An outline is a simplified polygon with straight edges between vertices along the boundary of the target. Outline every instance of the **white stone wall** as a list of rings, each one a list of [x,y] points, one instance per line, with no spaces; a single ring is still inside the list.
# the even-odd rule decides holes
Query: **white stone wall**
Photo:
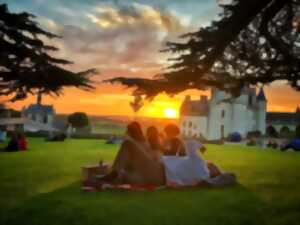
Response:
[[[227,103],[222,103],[216,104],[212,103],[210,106],[209,118],[208,129],[208,135],[207,135],[209,140],[214,140],[221,139],[222,137],[222,128],[221,128],[223,125],[224,133],[223,132],[224,137],[226,137],[231,133],[232,127],[231,121],[232,113],[232,109],[231,104]]]
[[[231,120],[232,122],[232,126],[231,133],[236,132],[240,133],[243,137],[245,137],[248,131],[247,127],[248,129],[249,118],[247,118],[248,115],[247,110],[247,106],[242,104],[233,104],[232,107],[232,116]]]
[[[45,123],[45,121],[44,115],[36,114],[34,115],[30,113],[26,116],[29,116],[27,117],[33,120],[33,121],[41,123]],[[45,124],[53,125],[53,119],[54,121],[53,117],[55,117],[51,114],[47,114],[49,115],[45,115],[47,118],[47,123]]]
[[[257,113],[256,121],[257,125],[257,130],[261,132],[261,134],[265,134],[266,132],[266,102],[264,101],[258,101],[257,106],[258,106]]]
[[[220,119],[217,118],[220,118],[220,110],[218,106],[212,101],[210,105],[208,120],[208,130],[207,139],[209,140],[213,140],[220,139],[221,135],[220,130]]]
[[[193,116],[183,116],[181,119],[181,130],[183,135],[190,136],[196,135],[200,133],[209,140],[217,140],[222,138],[222,134],[225,138],[234,132],[239,132],[245,138],[248,132],[259,130],[264,135],[266,128],[266,102],[262,101],[256,101],[256,95],[252,93],[252,106],[248,107],[249,101],[249,94],[244,94],[231,102],[221,102],[225,99],[229,99],[230,96],[225,92],[213,90],[213,94],[209,104],[209,112],[207,117]],[[191,121],[192,127],[188,126]]]
[[[49,114],[47,116],[47,124],[52,125],[53,123],[53,115]]]
[[[207,134],[207,119],[206,117],[194,116],[182,116],[181,118],[180,125],[181,133],[182,135],[190,137],[195,136],[199,137],[201,133],[201,135],[206,138]]]

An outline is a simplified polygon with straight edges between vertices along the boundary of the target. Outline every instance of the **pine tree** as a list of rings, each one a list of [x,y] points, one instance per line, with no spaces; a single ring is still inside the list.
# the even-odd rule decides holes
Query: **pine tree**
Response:
[[[54,39],[60,37],[41,28],[38,23],[34,21],[35,16],[26,12],[18,13],[11,13],[5,4],[0,4],[0,96],[3,95],[9,96],[11,101],[15,101],[26,97],[28,93],[34,94],[38,92],[58,95],[62,92],[62,88],[67,86],[80,88],[85,90],[89,90],[93,88],[92,82],[89,75],[96,73],[94,69],[75,73],[62,67],[72,63],[67,60],[53,57],[49,52],[58,51],[56,47],[44,43],[43,38]]]
[[[234,0],[226,4],[219,1],[223,11],[219,19],[212,22],[210,26],[200,28],[197,32],[182,35],[183,41],[179,43],[167,43],[165,51],[177,56],[169,60],[173,62],[171,66],[152,79],[116,77],[107,82],[118,82],[129,87],[136,87],[135,92],[151,98],[162,92],[172,95],[187,89],[195,89],[204,90],[213,87],[239,95],[242,87],[246,85],[265,85],[277,80],[286,80],[294,90],[300,90],[300,34],[300,0]]]

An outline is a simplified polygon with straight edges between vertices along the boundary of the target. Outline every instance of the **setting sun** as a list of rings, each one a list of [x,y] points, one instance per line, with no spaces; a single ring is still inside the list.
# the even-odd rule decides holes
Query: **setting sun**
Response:
[[[164,110],[164,113],[165,117],[170,118],[176,118],[177,116],[177,111],[175,109],[171,108],[168,108]]]

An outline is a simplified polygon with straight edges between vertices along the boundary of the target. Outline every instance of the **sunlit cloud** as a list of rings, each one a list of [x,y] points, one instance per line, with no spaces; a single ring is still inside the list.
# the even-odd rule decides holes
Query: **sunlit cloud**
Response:
[[[173,15],[169,12],[160,10],[148,5],[136,3],[131,3],[133,4],[120,7],[104,6],[98,6],[90,13],[85,14],[90,20],[91,22],[96,24],[102,28],[110,29],[123,26],[139,26],[141,25],[152,26],[167,32],[170,33],[176,33],[184,31],[186,28],[181,23],[179,18]]]

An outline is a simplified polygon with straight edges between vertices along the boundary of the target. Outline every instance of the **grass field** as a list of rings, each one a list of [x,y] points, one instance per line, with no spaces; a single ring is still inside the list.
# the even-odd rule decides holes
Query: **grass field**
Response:
[[[125,133],[126,129],[126,125],[117,122],[102,120],[96,120],[98,121],[93,121],[92,130],[93,133],[101,133],[110,134],[121,135]]]
[[[290,225],[299,224],[300,218],[300,154],[293,152],[282,152],[271,150],[263,151],[255,148],[236,145],[217,146],[209,145],[205,158],[215,162],[225,170],[236,173],[240,184],[234,187],[213,189],[205,188],[190,188],[177,190],[143,191],[134,192],[113,190],[95,193],[83,193],[80,189],[80,167],[85,164],[96,163],[101,158],[112,162],[118,146],[106,145],[101,141],[95,140],[68,140],[62,143],[47,143],[40,139],[30,139],[30,152],[0,153],[0,224],[7,225],[59,225],[71,225],[75,224],[86,225],[92,224],[107,225],[113,224],[164,225],[214,224],[219,225],[226,224],[230,225],[239,224],[286,224]]]

